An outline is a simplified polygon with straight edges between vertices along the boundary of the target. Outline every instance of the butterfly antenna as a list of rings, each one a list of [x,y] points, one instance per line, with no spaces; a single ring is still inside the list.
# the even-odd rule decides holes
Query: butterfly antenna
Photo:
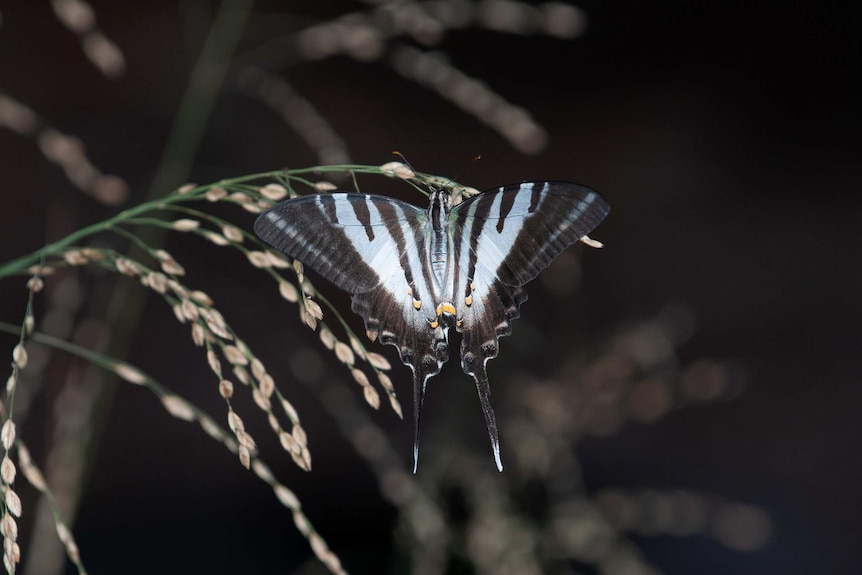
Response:
[[[451,187],[453,183],[459,181],[461,169],[456,175],[448,179],[439,189],[445,189]],[[459,204],[461,200],[460,196],[462,192],[460,190],[457,195],[452,196],[454,202]],[[473,164],[481,159],[481,155],[477,154],[477,155],[473,157],[472,162]],[[452,193],[450,190],[450,196]]]

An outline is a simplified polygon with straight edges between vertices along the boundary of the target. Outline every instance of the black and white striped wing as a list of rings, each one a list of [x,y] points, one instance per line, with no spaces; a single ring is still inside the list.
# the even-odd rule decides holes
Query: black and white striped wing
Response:
[[[490,391],[485,368],[487,361],[498,354],[498,337],[511,333],[511,321],[518,317],[520,305],[527,299],[522,286],[535,277],[569,246],[577,242],[595,228],[611,210],[606,200],[594,190],[568,182],[529,182],[487,191],[466,201],[452,209],[453,245],[458,272],[453,293],[458,331],[462,332],[461,353],[463,371],[475,378],[498,467],[501,467],[495,419],[489,400]]]
[[[259,216],[254,225],[255,233],[268,244],[301,262],[340,288],[350,293],[364,293],[376,288],[393,274],[393,269],[399,265],[399,245],[389,228],[405,228],[425,218],[423,211],[407,204],[386,198],[353,193],[335,193],[303,196],[282,202]]]
[[[465,351],[475,352],[477,347],[496,342],[496,336],[509,334],[510,321],[518,316],[518,306],[527,298],[521,287],[533,279],[569,246],[577,242],[595,228],[609,214],[609,204],[599,193],[589,188],[568,182],[529,182],[487,191],[453,208],[451,212],[454,240],[454,257],[459,270],[453,291],[457,316],[462,322],[459,330],[464,333]],[[490,348],[482,356],[489,357]]]
[[[406,203],[386,197],[354,193],[334,193],[299,197],[281,203],[261,215],[255,223],[255,233],[270,245],[301,262],[340,288],[354,295],[352,309],[364,318],[369,335],[379,335],[381,342],[398,346],[404,362],[412,367],[421,364],[423,375],[434,375],[440,367],[434,360],[432,369],[426,356],[438,356],[439,340],[446,341],[442,329],[433,330],[428,327],[435,317],[434,298],[428,279],[430,275],[423,235],[427,220],[425,211]]]
[[[363,318],[370,337],[379,337],[381,343],[397,346],[402,361],[412,369],[414,377],[414,420],[416,439],[414,450],[414,470],[418,452],[419,417],[425,382],[439,371],[448,358],[447,332],[442,325],[429,327],[436,316],[434,296],[430,282],[431,273],[425,247],[426,212],[412,205],[386,197],[354,193],[335,193],[299,197],[281,203],[260,215],[255,223],[255,232],[267,243],[299,261],[353,296],[352,309]]]

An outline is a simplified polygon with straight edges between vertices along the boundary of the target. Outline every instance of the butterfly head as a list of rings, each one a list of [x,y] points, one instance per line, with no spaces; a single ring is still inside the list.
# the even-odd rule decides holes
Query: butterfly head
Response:
[[[430,196],[429,218],[435,231],[439,231],[445,228],[447,219],[452,206],[451,194],[444,188],[433,191]]]

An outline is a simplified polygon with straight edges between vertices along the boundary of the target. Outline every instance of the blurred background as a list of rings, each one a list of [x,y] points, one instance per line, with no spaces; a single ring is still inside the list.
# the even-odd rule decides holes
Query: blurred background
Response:
[[[186,285],[203,290],[263,362],[302,417],[313,459],[312,472],[300,471],[280,447],[252,402],[238,392],[236,403],[274,474],[295,492],[313,525],[351,573],[859,573],[862,569],[862,456],[862,300],[860,296],[860,75],[862,9],[852,2],[621,2],[533,3],[457,0],[384,2],[5,2],[0,9],[0,263],[190,181],[201,183],[263,171],[346,162],[381,165],[398,149],[417,168],[482,189],[529,179],[570,179],[600,190],[614,209],[593,235],[605,249],[572,248],[527,289],[530,298],[489,370],[500,425],[504,474],[496,473],[473,384],[454,358],[428,386],[418,476],[411,476],[410,375],[391,348],[371,347],[393,361],[392,377],[407,418],[368,408],[348,371],[299,320],[296,307],[280,298],[272,281],[236,254],[179,233],[164,245],[187,270]],[[90,573],[324,573],[324,569],[269,488],[196,427],[173,418],[142,388],[105,381],[78,360],[37,350],[16,397],[16,422],[59,498]],[[161,298],[142,299],[140,316],[114,325],[104,303],[119,292],[133,308],[145,289],[109,274],[83,269],[53,277],[36,301],[37,328],[86,344],[116,346],[129,361],[225,423],[225,408],[203,354]],[[20,478],[22,573],[70,572],[37,495]],[[0,282],[0,320],[21,324],[27,299],[24,277]],[[397,195],[421,206],[425,199],[397,181],[363,178],[362,191]],[[346,296],[320,280],[315,284],[363,334]],[[217,204],[211,210],[248,230],[254,215]],[[18,340],[4,334],[0,339],[8,354]]]

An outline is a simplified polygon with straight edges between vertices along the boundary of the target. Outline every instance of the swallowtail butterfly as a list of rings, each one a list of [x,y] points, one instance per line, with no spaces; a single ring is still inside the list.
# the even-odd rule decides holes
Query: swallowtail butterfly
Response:
[[[340,288],[352,294],[352,309],[364,319],[369,336],[398,348],[402,362],[412,369],[414,384],[414,474],[418,463],[420,414],[427,383],[449,358],[448,330],[452,328],[461,333],[461,364],[464,371],[475,379],[497,467],[502,468],[495,415],[489,401],[490,389],[486,371],[487,361],[498,355],[498,337],[511,333],[511,321],[519,317],[519,307],[527,298],[523,287],[565,249],[580,240],[596,245],[587,235],[609,214],[609,203],[596,191],[570,182],[535,181],[489,189],[454,206],[449,191],[433,190],[426,210],[392,198],[358,193],[332,193],[308,195],[287,200],[262,213],[255,222],[254,231],[267,243],[309,267]]]

